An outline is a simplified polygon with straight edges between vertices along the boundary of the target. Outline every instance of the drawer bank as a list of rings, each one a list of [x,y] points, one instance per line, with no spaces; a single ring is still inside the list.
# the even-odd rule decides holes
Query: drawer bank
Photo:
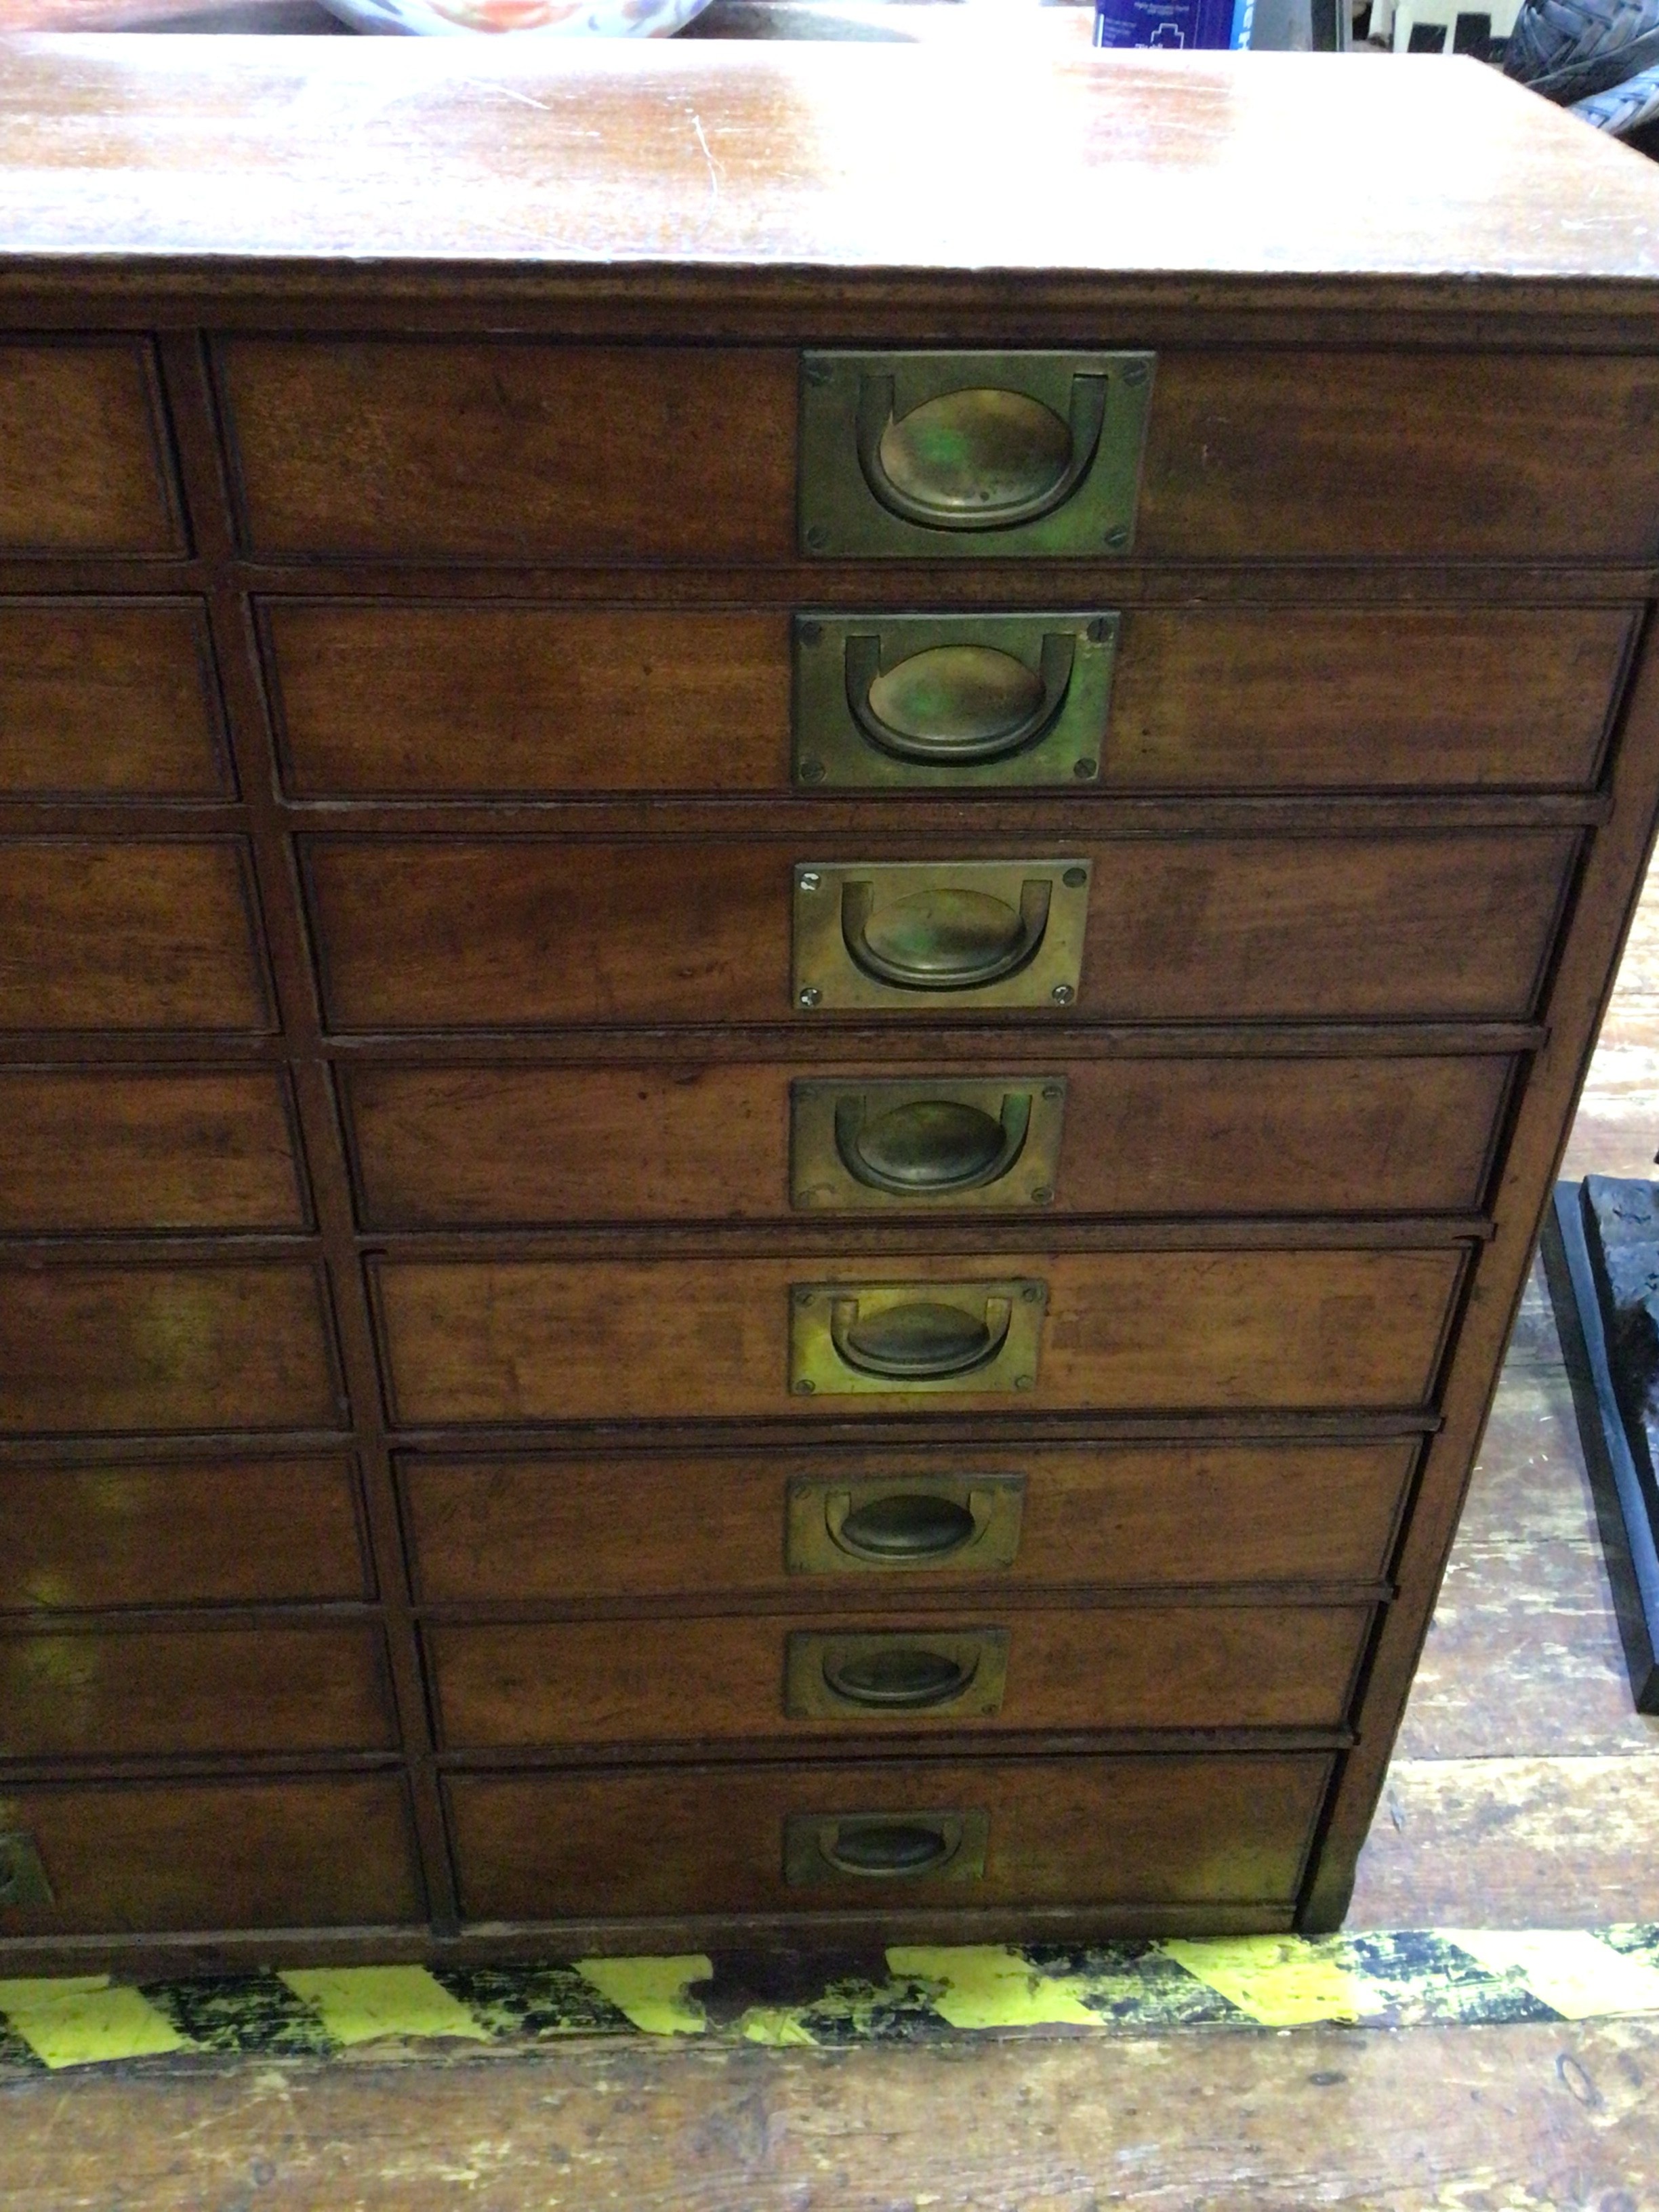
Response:
[[[377,40],[8,40],[0,95],[0,1971],[124,1967],[1329,1929],[1342,1918],[1659,803],[1659,173],[1472,63],[1415,72],[1256,57],[1070,54],[1024,45],[578,47]],[[1282,190],[1315,99],[1318,190]]]

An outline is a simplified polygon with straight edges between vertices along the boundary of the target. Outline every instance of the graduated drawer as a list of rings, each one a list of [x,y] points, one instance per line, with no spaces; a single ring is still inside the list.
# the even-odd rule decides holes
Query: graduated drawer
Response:
[[[533,1421],[767,1417],[902,1407],[929,1412],[1413,1408],[1428,1402],[1465,1261],[1462,1249],[1165,1251],[1018,1257],[1004,1268],[975,1259],[586,1261],[377,1261],[373,1266],[394,1419],[404,1426]],[[1005,1330],[995,1359],[941,1382],[869,1381],[868,1371],[836,1375],[829,1308],[843,1291],[858,1304],[855,1324],[898,1295],[884,1285],[902,1285],[902,1306],[944,1312],[947,1352],[960,1331],[964,1360],[990,1348],[974,1332]],[[808,1347],[817,1362],[813,1388],[799,1389]],[[853,1407],[836,1389],[865,1390]]]
[[[1264,1904],[1291,1907],[1331,1771],[1328,1757],[1305,1753],[1066,1759],[831,1762],[748,1769],[712,1765],[607,1772],[449,1776],[444,1784],[465,1917],[472,1921],[547,1921],[577,1916],[902,1908],[904,1905],[1127,1907]],[[910,1861],[896,1874],[878,1870],[884,1827],[890,1858]],[[928,1831],[950,1854],[929,1850]]]
[[[1385,1573],[1400,1504],[1417,1455],[1415,1438],[1371,1443],[1101,1445],[1069,1449],[715,1452],[470,1458],[422,1454],[400,1455],[398,1472],[416,1594],[424,1604],[551,1603],[720,1593],[784,1600],[792,1592],[875,1603],[903,1591],[971,1583],[993,1600],[1003,1587],[1375,1581]]]
[[[0,840],[0,1030],[264,1030],[271,1027],[270,1004],[258,952],[247,855],[240,840],[222,838],[64,838]]]
[[[1352,607],[1138,608],[1118,617],[1116,652],[1085,699],[1082,654],[1091,613],[1025,620],[1016,644],[1008,619],[836,617],[821,647],[784,613],[267,599],[260,610],[285,780],[295,795],[491,797],[617,792],[775,793],[825,784],[827,746],[837,747],[834,783],[894,791],[1000,790],[1016,777],[1077,791],[1587,787],[1594,781],[1634,621],[1629,608]],[[883,666],[968,686],[961,700],[912,697],[944,730],[988,709],[969,679],[999,669],[1017,695],[1004,716],[1027,704],[1014,663],[1036,674],[1037,647],[1051,629],[1072,641],[1060,716],[1073,740],[948,769],[929,757],[926,717],[908,754],[897,760],[865,736],[845,707],[853,645],[834,649],[836,634],[878,641]],[[791,696],[793,666],[828,653],[826,685]]]
[[[1532,1012],[1580,837],[1577,830],[1480,830],[1411,834],[1139,839],[989,852],[976,840],[943,853],[877,853],[803,836],[792,848],[766,842],[315,837],[303,842],[327,1018],[337,1031],[641,1023],[833,1023],[852,1011],[913,1022],[974,1017],[988,1006],[1042,1018],[1524,1018]],[[984,987],[963,985],[957,965],[944,985],[891,984],[874,975],[872,942],[941,890],[971,896],[992,956],[1036,939],[1036,953]],[[967,956],[927,907],[920,958],[950,963]],[[1028,884],[1048,904],[1040,926],[1023,910]],[[868,887],[872,908],[860,921],[853,901]]]
[[[418,1921],[424,1908],[404,1784],[392,1774],[356,1777],[0,1787],[0,1869],[12,1869],[14,1903],[0,1902],[0,1937],[372,1924]]]
[[[363,1600],[374,1595],[361,1531],[354,1468],[342,1457],[243,1459],[216,1457],[202,1461],[0,1467],[0,1611],[82,1610],[105,1607]]]
[[[154,355],[145,340],[113,339],[63,343],[9,342],[0,343],[0,555],[176,555],[185,550],[166,467]]]
[[[354,1066],[342,1073],[364,1226],[373,1229],[510,1226],[592,1220],[772,1220],[802,1213],[916,1214],[1042,1208],[1060,1215],[1226,1216],[1456,1212],[1480,1206],[1515,1063],[1509,1056],[1032,1060],[1013,1053],[993,1070],[890,1061],[850,1069],[697,1062],[620,1066]],[[0,1207],[9,1178],[0,1162]]]
[[[59,1068],[0,1072],[0,1123],[7,1135],[0,1153],[0,1230],[11,1232],[155,1230],[301,1230],[309,1225],[308,1205],[301,1178],[289,1097],[283,1077],[271,1071],[128,1071]]]
[[[428,1624],[424,1639],[443,1743],[447,1749],[597,1746],[943,1729],[1155,1729],[1340,1727],[1372,1609],[1369,1606],[1156,1605],[1000,1612],[983,1598],[975,1610],[826,1623],[822,1616],[629,1620],[509,1625]]]
[[[131,1267],[56,1263],[0,1271],[0,1431],[47,1433],[337,1428],[344,1414],[321,1276],[308,1262],[226,1262]]]
[[[377,1626],[319,1626],[246,1627],[21,1629],[0,1636],[0,1757],[37,1759],[381,1751],[396,1747],[381,1633]]]
[[[797,477],[822,471],[860,507],[867,503],[851,416],[809,453],[797,453],[803,360],[780,348],[562,346],[533,342],[271,339],[223,338],[216,347],[245,543],[253,553],[502,562],[791,562],[806,544],[797,514]],[[1659,505],[1659,369],[1646,357],[1241,350],[1158,356],[1135,515],[1133,453],[1127,454],[1127,520],[1121,543],[1095,532],[1095,557],[1223,558],[1320,556],[1650,557]],[[823,550],[989,560],[1000,552],[1052,552],[1030,532],[921,528],[887,544],[823,543]],[[985,356],[961,356],[963,386],[1015,388],[1044,377],[1055,356],[1013,353],[988,376]],[[1565,418],[1618,422],[1622,434],[1590,455],[1569,454],[1557,434]]]
[[[204,608],[188,600],[119,601],[40,600],[0,602],[0,793],[7,796],[216,799],[229,795],[232,787]]]

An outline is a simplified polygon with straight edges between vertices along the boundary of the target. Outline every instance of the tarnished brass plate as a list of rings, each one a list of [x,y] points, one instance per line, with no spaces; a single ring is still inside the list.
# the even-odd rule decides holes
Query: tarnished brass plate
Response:
[[[1034,1389],[1047,1286],[1037,1279],[1015,1279],[973,1282],[822,1283],[794,1285],[791,1291],[790,1336],[791,1386],[793,1394],[978,1394]]]
[[[791,1632],[787,1643],[785,1706],[791,1717],[837,1718],[863,1725],[896,1723],[910,1726],[930,1717],[957,1718],[988,1716],[1000,1711],[1006,1685],[1009,1632],[991,1627],[966,1630],[918,1628],[900,1630]]]
[[[791,1887],[862,1880],[887,1881],[908,1880],[976,1881],[983,1877],[988,1837],[988,1819],[983,1809],[896,1811],[887,1808],[878,1811],[789,1814],[784,1822],[784,1879]]]
[[[1088,786],[1098,780],[1108,729],[1112,671],[1120,623],[1117,614],[846,616],[813,613],[797,617],[793,628],[793,771],[796,785],[806,788],[990,789]]]
[[[847,1079],[799,1080],[791,1085],[791,1198],[796,1209],[816,1211],[974,1211],[1018,1209],[1052,1204],[1057,1185],[1066,1088],[1063,1077],[908,1080]]]
[[[1155,359],[1152,352],[812,352],[802,355],[799,522],[802,552],[823,557],[1102,558],[1131,550]]]
[[[939,1571],[965,1575],[992,1571],[1011,1565],[1018,1551],[1025,1488],[1024,1475],[965,1474],[843,1478],[813,1476],[792,1479],[787,1490],[786,1559],[789,1571],[803,1573],[866,1573]]]
[[[794,872],[793,996],[800,1012],[877,1010],[937,1016],[995,1007],[1060,1012],[1074,1004],[1079,986],[1091,870],[1085,860],[803,863]]]

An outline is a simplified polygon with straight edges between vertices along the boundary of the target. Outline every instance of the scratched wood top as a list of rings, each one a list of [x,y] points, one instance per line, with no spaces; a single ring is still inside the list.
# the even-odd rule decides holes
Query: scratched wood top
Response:
[[[1096,54],[1047,37],[926,46],[329,40],[28,35],[0,41],[0,271],[89,257],[120,260],[517,264],[537,270],[644,263],[700,270],[988,272],[1279,282],[1429,281],[1482,305],[1515,280],[1634,288],[1632,303],[1659,278],[1659,171],[1475,63],[1363,63],[1344,56]]]

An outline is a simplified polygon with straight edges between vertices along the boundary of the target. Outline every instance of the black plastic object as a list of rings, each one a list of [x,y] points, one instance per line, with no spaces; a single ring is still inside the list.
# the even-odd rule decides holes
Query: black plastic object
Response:
[[[1545,1268],[1571,1389],[1637,1710],[1659,1714],[1659,1184],[1628,1179],[1595,1176],[1558,1185],[1541,1240]]]

